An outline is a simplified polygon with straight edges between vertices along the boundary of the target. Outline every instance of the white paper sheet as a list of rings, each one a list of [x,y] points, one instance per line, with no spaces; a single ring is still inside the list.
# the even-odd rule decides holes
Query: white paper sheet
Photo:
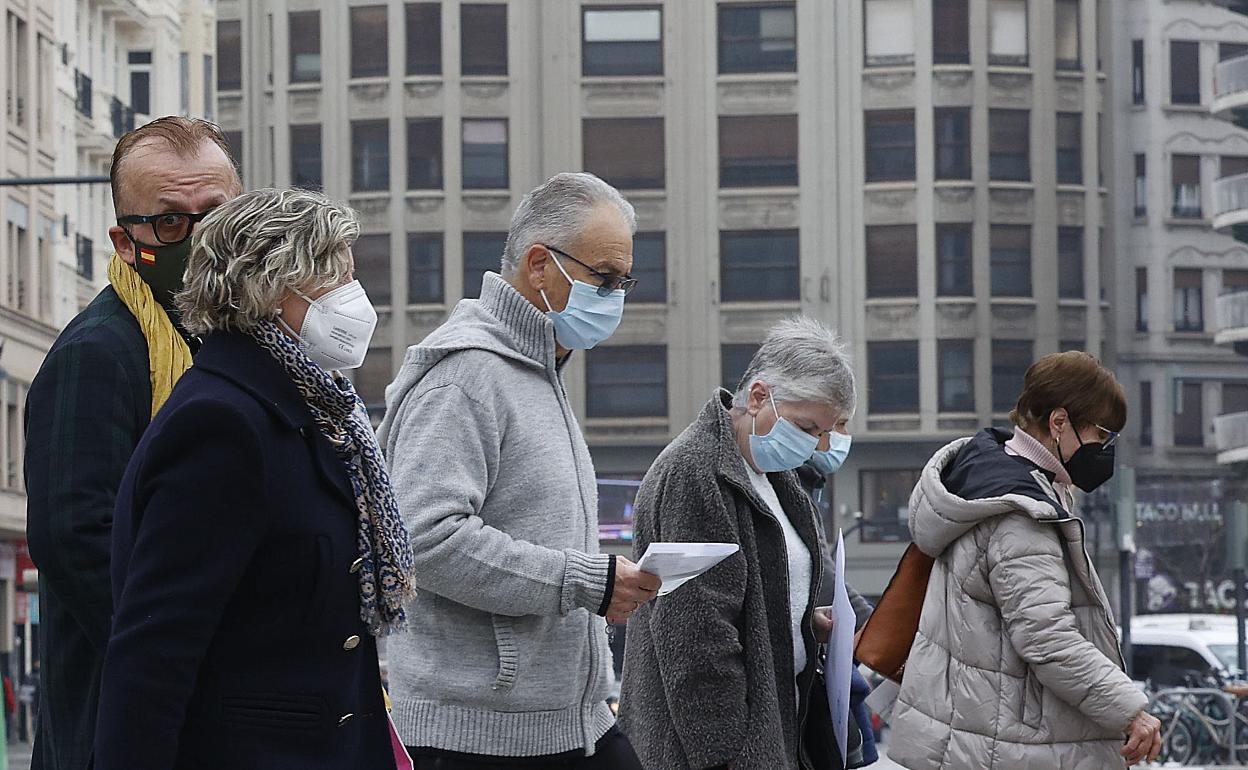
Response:
[[[865,701],[869,709],[880,716],[882,721],[886,724],[890,723],[892,714],[900,689],[900,685],[890,679],[886,679],[874,688]]]
[[[845,564],[843,533],[838,531],[834,564],[834,595],[832,609],[834,623],[827,650],[825,675],[828,701],[833,721],[834,734],[842,757],[846,757],[848,730],[850,690],[853,665],[853,648],[856,617],[848,596],[845,580]]]
[[[657,595],[664,596],[685,583],[709,570],[721,561],[739,550],[739,545],[726,543],[689,543],[672,542],[668,543],[651,543],[638,563],[640,569],[661,578],[663,583]]]

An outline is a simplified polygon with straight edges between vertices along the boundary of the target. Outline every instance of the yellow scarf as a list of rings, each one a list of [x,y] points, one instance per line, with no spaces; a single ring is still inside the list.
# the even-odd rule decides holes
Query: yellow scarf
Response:
[[[148,347],[150,376],[152,396],[151,400],[153,417],[164,404],[178,380],[192,366],[192,354],[185,340],[177,330],[162,306],[155,300],[149,287],[142,281],[133,267],[114,253],[108,267],[109,280],[114,289],[138,322]]]

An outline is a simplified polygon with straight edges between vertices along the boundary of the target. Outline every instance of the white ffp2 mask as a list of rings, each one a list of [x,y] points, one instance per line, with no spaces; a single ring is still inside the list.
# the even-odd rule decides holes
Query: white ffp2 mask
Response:
[[[335,289],[316,299],[298,294],[310,304],[302,326],[295,336],[300,349],[311,360],[326,370],[358,368],[363,362],[378,321],[378,316],[363,287],[358,280]]]

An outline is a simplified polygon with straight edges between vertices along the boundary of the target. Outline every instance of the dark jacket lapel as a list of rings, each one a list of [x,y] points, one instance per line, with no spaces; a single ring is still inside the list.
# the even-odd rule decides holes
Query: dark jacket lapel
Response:
[[[319,472],[339,496],[354,509],[355,495],[344,463],[317,427],[306,401],[277,360],[247,335],[229,332],[209,335],[194,358],[195,366],[228,380],[250,394],[288,428],[299,432],[309,444]]]

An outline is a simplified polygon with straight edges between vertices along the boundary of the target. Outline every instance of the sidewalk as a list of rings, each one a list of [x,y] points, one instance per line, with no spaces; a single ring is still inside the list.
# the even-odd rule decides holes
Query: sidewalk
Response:
[[[31,764],[32,750],[30,744],[19,743],[8,746],[8,760],[9,770],[29,770]]]

